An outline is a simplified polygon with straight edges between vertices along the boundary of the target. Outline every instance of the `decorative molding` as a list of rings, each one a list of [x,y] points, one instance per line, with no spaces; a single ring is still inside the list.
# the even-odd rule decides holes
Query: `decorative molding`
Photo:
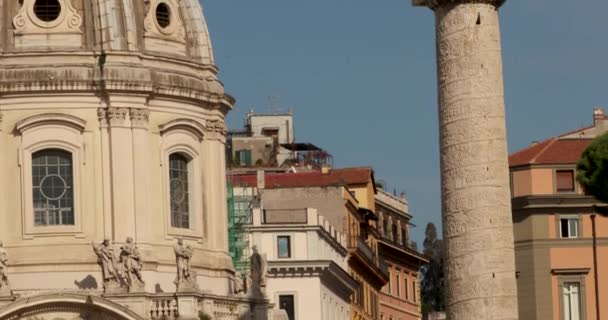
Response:
[[[552,269],[551,272],[554,275],[585,275],[589,273],[591,269],[589,268],[565,268],[561,269]]]
[[[148,125],[149,121],[149,115],[150,113],[148,109],[132,108],[129,109],[129,114],[131,122],[133,127],[145,127]]]
[[[210,133],[211,132],[219,133],[226,136],[227,132],[224,120],[219,120],[215,119],[217,120],[211,120],[207,121],[207,129]]]
[[[15,44],[18,47],[54,46],[65,47],[80,47],[82,32],[81,27],[83,22],[82,18],[72,4],[70,0],[57,0],[60,4],[61,10],[57,18],[51,21],[44,21],[38,18],[34,11],[34,5],[36,0],[24,0],[23,4],[17,14],[13,19],[13,24],[15,28],[14,33],[16,39]]]
[[[195,120],[183,118],[178,118],[165,123],[159,126],[160,133],[163,135],[167,132],[172,130],[179,129],[183,129],[193,134],[197,137],[199,141],[203,140],[206,131],[204,126]]]
[[[156,39],[173,41],[185,44],[186,40],[186,35],[183,22],[180,17],[179,11],[179,5],[173,0],[150,0],[148,6],[149,4],[146,17],[144,21],[145,37],[156,38]],[[156,9],[158,5],[163,3],[168,6],[170,10],[170,24],[164,28],[158,24],[156,17]]]
[[[59,124],[68,126],[73,128],[81,132],[83,132],[86,126],[86,121],[82,119],[72,115],[60,113],[46,113],[42,114],[31,116],[17,122],[15,129],[21,134],[31,128],[43,125],[55,124]]]
[[[106,115],[107,120],[110,126],[119,126],[124,124],[127,119],[127,115],[129,114],[129,108],[125,108],[109,107],[111,108],[107,108]]]

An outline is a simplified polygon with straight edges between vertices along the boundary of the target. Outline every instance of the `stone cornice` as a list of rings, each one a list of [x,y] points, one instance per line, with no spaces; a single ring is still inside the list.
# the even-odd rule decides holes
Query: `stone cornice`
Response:
[[[210,109],[219,109],[224,114],[231,110],[235,102],[234,98],[224,92],[223,85],[215,76],[217,68],[206,65],[200,65],[182,60],[138,54],[111,53],[102,58],[92,52],[59,52],[45,55],[41,53],[7,54],[0,55],[0,95],[45,92],[60,93],[97,92],[101,95],[117,92],[133,92],[150,96],[157,96],[180,100],[187,100]],[[65,59],[65,62],[48,63],[49,56]],[[26,65],[19,63],[25,59],[32,62]]]
[[[425,6],[433,9],[444,6],[462,4],[467,4],[472,3],[493,5],[498,8],[507,0],[412,0],[412,6]]]
[[[512,207],[514,211],[541,209],[569,209],[573,208],[580,209],[592,209],[594,205],[599,205],[603,206],[605,205],[593,198],[595,197],[575,194],[567,194],[559,195],[555,195],[540,195],[516,197],[512,199]]]
[[[358,284],[349,274],[333,261],[325,260],[295,260],[290,261],[268,261],[268,273],[270,277],[276,276],[281,277],[288,275],[292,277],[295,276],[305,277],[318,276],[328,276],[344,285],[351,293],[355,291],[358,286]]]

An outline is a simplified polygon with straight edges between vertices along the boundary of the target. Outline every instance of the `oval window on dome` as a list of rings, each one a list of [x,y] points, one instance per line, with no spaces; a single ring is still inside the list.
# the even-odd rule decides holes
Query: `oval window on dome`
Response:
[[[50,22],[56,20],[59,16],[61,12],[61,5],[59,0],[36,0],[33,6],[34,12],[38,19],[46,22]]]
[[[171,9],[166,3],[160,2],[156,8],[156,19],[159,26],[163,28],[167,28],[171,23]]]

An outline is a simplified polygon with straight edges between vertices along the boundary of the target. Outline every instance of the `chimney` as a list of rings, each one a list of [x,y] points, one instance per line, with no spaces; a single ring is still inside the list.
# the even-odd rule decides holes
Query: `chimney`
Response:
[[[265,187],[265,174],[264,170],[257,170],[257,183],[258,189],[264,189]]]
[[[606,117],[604,109],[601,107],[597,107],[593,109],[594,123],[597,126],[599,122],[606,120]]]
[[[331,168],[328,166],[322,166],[321,169],[321,173],[325,175],[330,173]]]

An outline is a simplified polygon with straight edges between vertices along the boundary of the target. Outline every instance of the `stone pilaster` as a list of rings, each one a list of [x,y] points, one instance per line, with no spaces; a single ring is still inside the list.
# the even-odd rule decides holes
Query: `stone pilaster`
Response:
[[[130,121],[132,126],[133,166],[134,196],[136,239],[147,239],[147,235],[152,225],[149,218],[151,210],[149,197],[151,193],[150,171],[151,171],[149,158],[151,153],[148,128],[149,124],[149,109],[131,108],[129,110]]]
[[[226,133],[224,121],[217,119],[212,120],[208,120],[206,124],[206,130],[207,138],[203,141],[205,170],[208,174],[204,177],[205,203],[206,213],[205,220],[206,232],[211,246],[218,249],[228,252],[227,215],[227,208],[226,201],[221,201],[218,199],[226,199],[225,160],[225,145]],[[218,170],[210,170],[210,168],[221,168]],[[213,226],[214,230],[209,230],[209,226]]]
[[[109,107],[106,112],[106,120],[108,124],[109,140],[109,146],[111,158],[110,175],[111,179],[109,180],[112,198],[111,202],[112,216],[112,235],[114,240],[120,241],[136,234],[135,226],[134,179],[133,171],[134,167],[133,137],[131,129],[131,123],[129,115],[129,108],[123,107]]]
[[[513,236],[510,200],[501,53],[498,8],[505,1],[499,0],[414,0],[414,4],[428,6],[435,10],[438,74],[440,145],[442,188],[443,224],[445,248],[445,272],[447,315],[451,320],[472,319],[518,319]]]

